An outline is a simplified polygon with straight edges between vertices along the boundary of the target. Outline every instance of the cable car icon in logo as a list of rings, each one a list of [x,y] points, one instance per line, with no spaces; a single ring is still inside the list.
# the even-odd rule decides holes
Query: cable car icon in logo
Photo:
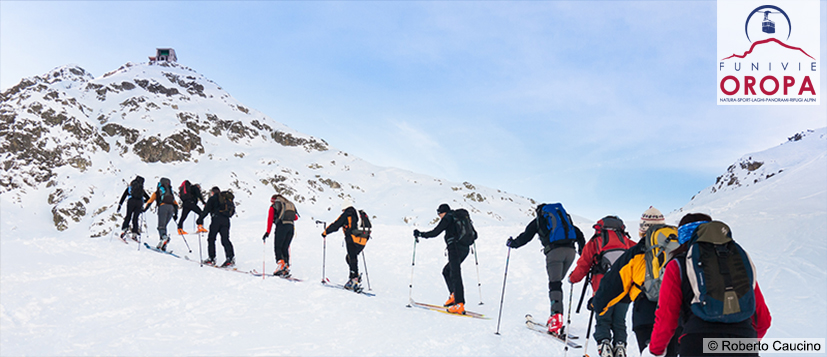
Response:
[[[786,20],[789,29],[786,40],[789,39],[792,29],[791,22],[788,15],[779,7],[772,5],[764,5],[756,8],[747,17],[745,25],[745,31],[747,39],[751,42],[753,42],[749,35],[750,26],[749,26],[752,16],[758,13],[763,13],[764,17],[761,23],[761,32],[772,35],[776,33],[776,22],[769,18],[771,14],[775,15],[782,14]],[[777,16],[773,16],[776,20],[778,20]]]

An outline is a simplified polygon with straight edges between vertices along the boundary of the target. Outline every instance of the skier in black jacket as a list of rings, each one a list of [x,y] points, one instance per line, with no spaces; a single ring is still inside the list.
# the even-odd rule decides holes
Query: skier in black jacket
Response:
[[[179,197],[182,202],[182,212],[181,217],[177,225],[178,233],[180,235],[184,235],[189,234],[183,230],[183,225],[190,212],[194,212],[196,215],[197,233],[208,232],[203,226],[202,210],[198,205],[199,200],[202,204],[206,204],[199,184],[191,185],[189,181],[185,180],[179,188]]]
[[[136,176],[136,177],[125,190],[119,202],[118,209],[119,213],[124,202],[128,197],[126,215],[123,222],[122,227],[121,239],[123,239],[129,227],[130,219],[132,224],[131,233],[133,233],[133,240],[138,235],[140,230],[138,223],[139,216],[143,211],[143,205],[145,201],[149,199],[149,195],[143,190],[144,178],[140,176]]]
[[[449,291],[450,295],[444,306],[448,307],[448,312],[460,314],[465,314],[464,303],[464,288],[461,273],[461,264],[468,255],[470,251],[470,247],[458,242],[458,234],[456,230],[455,218],[449,205],[443,203],[438,207],[437,212],[441,220],[433,230],[425,232],[414,230],[414,236],[418,243],[418,238],[428,238],[435,237],[445,231],[444,241],[446,242],[448,254],[448,262],[443,269],[442,273]]]
[[[222,212],[222,203],[220,198],[221,192],[218,187],[213,187],[210,192],[210,196],[206,203],[203,213],[198,217],[202,219],[205,215],[210,214],[211,220],[208,236],[208,259],[204,261],[204,264],[215,265],[216,251],[215,241],[220,232],[222,246],[224,247],[226,260],[220,267],[231,267],[235,265],[234,252],[233,246],[229,238],[230,222],[230,218],[234,213],[234,206],[232,202],[225,203],[231,207],[229,212]]]
[[[321,233],[323,237],[342,228],[345,237],[345,241],[347,252],[345,259],[349,267],[349,279],[345,286],[346,289],[358,292],[362,291],[361,282],[361,277],[358,271],[358,254],[362,252],[367,242],[367,238],[361,238],[353,235],[352,230],[358,227],[358,214],[351,201],[347,198],[343,203],[342,207],[343,213]]]
[[[581,230],[572,224],[575,230],[576,240],[566,239],[550,242],[548,238],[548,232],[540,232],[538,220],[543,206],[541,203],[536,210],[537,218],[528,223],[524,231],[515,239],[509,238],[506,245],[512,248],[516,249],[528,243],[537,234],[544,248],[543,252],[546,257],[546,269],[548,276],[549,297],[551,306],[551,314],[547,324],[550,333],[560,333],[563,325],[563,300],[562,281],[574,261],[576,253],[581,253],[585,244],[585,239]],[[575,252],[575,242],[579,246]]]

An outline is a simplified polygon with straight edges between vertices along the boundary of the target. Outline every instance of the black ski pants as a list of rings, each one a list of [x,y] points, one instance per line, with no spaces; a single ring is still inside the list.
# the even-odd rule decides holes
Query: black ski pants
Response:
[[[138,221],[143,209],[143,204],[142,200],[138,199],[129,199],[127,202],[127,209],[122,226],[122,230],[126,230],[129,226],[130,220],[132,225],[131,232],[136,234],[140,232],[140,229]]]
[[[221,234],[221,242],[225,252],[225,258],[230,259],[234,257],[234,249],[229,237],[230,221],[228,217],[224,217],[218,214],[214,214],[212,217],[208,235],[208,252],[209,258],[214,260],[216,256],[216,247],[215,243],[217,235]]]
[[[454,294],[455,303],[465,303],[464,294],[464,288],[461,273],[461,265],[468,255],[470,251],[470,247],[459,243],[452,243],[447,246],[448,256],[448,262],[443,269],[442,274],[450,293]]]
[[[345,239],[346,245],[347,254],[345,259],[349,267],[349,280],[359,276],[358,263],[358,255],[361,253],[365,246],[356,243],[352,241],[353,240],[349,237]]]
[[[289,250],[294,234],[294,224],[284,224],[277,221],[274,236],[274,248],[276,261],[284,260],[285,264],[289,266],[290,251]]]
[[[182,214],[178,223],[177,226],[178,229],[183,229],[183,225],[190,212],[194,212],[196,215],[196,225],[203,225],[203,221],[202,210],[198,206],[196,201],[185,201],[182,205]]]
[[[651,340],[651,336],[653,329],[653,324],[646,324],[633,327],[641,354],[647,348]],[[678,338],[682,333],[682,329],[679,325],[667,347],[667,348],[665,357],[673,357],[678,356]]]

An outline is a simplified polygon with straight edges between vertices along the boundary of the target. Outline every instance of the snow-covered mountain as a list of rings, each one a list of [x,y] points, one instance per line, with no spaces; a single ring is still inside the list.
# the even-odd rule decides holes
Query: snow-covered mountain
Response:
[[[827,134],[827,127],[795,134],[779,146],[763,151],[745,155],[727,169],[726,173],[718,177],[715,184],[701,191],[686,205],[666,218],[671,222],[677,222],[685,213],[698,212],[710,214],[713,218],[728,223],[732,229],[733,237],[748,251],[755,262],[760,286],[765,295],[773,317],[773,328],[768,332],[777,337],[821,337],[827,334],[827,242]]]
[[[170,177],[176,186],[185,179],[202,184],[204,191],[213,186],[235,191],[240,217],[259,215],[267,208],[269,195],[277,191],[291,198],[305,217],[323,218],[337,213],[341,200],[348,197],[374,217],[377,223],[422,225],[433,221],[435,208],[443,202],[469,209],[478,223],[522,220],[532,214],[533,200],[465,182],[455,183],[402,170],[378,167],[329,146],[324,140],[297,132],[238,102],[218,85],[189,68],[168,61],[125,65],[96,79],[77,65],[59,67],[43,75],[25,79],[3,93],[0,103],[0,147],[4,169],[0,176],[0,192],[9,197],[6,201],[37,215],[39,224],[51,224],[60,231],[76,226],[96,237],[110,233],[120,216],[116,211],[117,201],[126,185],[137,174],[146,177],[149,190],[162,177]]]
[[[0,181],[0,355],[404,355],[533,356],[564,355],[562,345],[524,327],[525,313],[544,320],[548,313],[547,278],[539,241],[513,251],[504,246],[506,238],[520,233],[530,218],[535,201],[467,183],[454,183],[401,170],[377,167],[331,147],[324,140],[297,132],[236,101],[219,86],[191,70],[176,64],[130,64],[96,79],[77,66],[61,67],[6,90],[0,99],[0,153],[4,167]],[[744,156],[712,185],[666,219],[675,224],[685,212],[705,212],[730,224],[734,235],[756,262],[758,278],[774,319],[768,337],[824,337],[827,330],[827,244],[824,240],[827,222],[827,128],[799,134],[778,147]],[[304,282],[296,283],[218,270],[122,243],[110,233],[122,223],[116,205],[128,181],[139,173],[152,185],[161,177],[170,177],[176,185],[185,179],[235,191],[240,212],[232,221],[231,236],[240,270],[274,269],[272,240],[262,243],[270,194],[281,191],[295,200],[301,213],[292,247],[292,272]],[[448,296],[441,273],[446,260],[440,238],[413,243],[412,228],[433,226],[437,204],[444,202],[471,209],[480,235],[475,251],[463,264],[467,309],[489,315],[490,320],[471,319],[404,307],[410,299],[439,304]],[[340,283],[348,277],[340,233],[323,240],[315,220],[334,220],[344,197],[349,197],[374,217],[374,235],[359,263],[375,298],[327,288],[318,283],[322,275]],[[174,235],[169,248],[191,260],[198,259],[205,240],[189,234],[186,241]],[[585,336],[589,313],[572,314],[571,332]],[[147,212],[148,241],[156,244],[155,215]],[[583,283],[564,286],[567,301],[573,290],[575,304]],[[574,215],[575,222],[588,234],[593,221]],[[629,351],[638,350],[630,331]],[[502,297],[502,321],[497,320]],[[591,340],[588,352],[597,350]]]

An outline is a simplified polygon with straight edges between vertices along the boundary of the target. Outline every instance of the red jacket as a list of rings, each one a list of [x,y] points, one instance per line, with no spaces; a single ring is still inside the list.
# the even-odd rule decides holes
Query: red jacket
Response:
[[[577,283],[583,279],[597,262],[596,257],[601,253],[602,235],[598,235],[591,238],[586,244],[578,260],[575,268],[572,272],[569,277],[570,282]],[[621,238],[624,242],[618,242],[613,237],[603,249],[615,249],[619,248],[628,249],[636,245],[636,243],[632,241],[622,234],[616,235]],[[598,290],[600,281],[604,274],[593,274],[591,281],[593,293]]]
[[[656,311],[655,322],[649,346],[650,352],[655,355],[663,355],[679,323],[681,308],[683,301],[681,270],[678,260],[673,260],[668,263],[664,273],[659,294],[658,307]],[[755,288],[756,311],[752,318],[752,325],[755,329],[759,339],[763,338],[771,324],[771,316],[760,289],[756,281]]]

